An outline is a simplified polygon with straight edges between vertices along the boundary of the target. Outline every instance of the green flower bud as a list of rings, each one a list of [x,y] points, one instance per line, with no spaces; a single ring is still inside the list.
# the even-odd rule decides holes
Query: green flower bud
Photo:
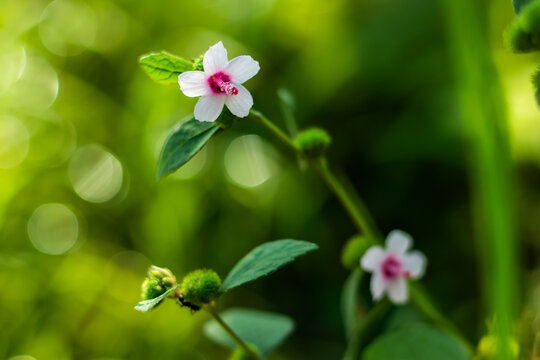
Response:
[[[155,266],[151,266],[147,273],[147,277],[144,281],[142,285],[142,299],[147,300],[152,299],[162,294],[172,287],[176,285],[176,279],[170,270],[166,268],[162,268]]]
[[[303,153],[309,157],[314,158],[324,155],[331,142],[331,138],[329,134],[324,129],[316,127],[312,127],[304,130],[300,132],[295,140],[296,145]]]
[[[159,280],[152,278],[146,278],[143,283],[142,286],[142,291],[141,296],[142,300],[149,300],[159,296],[159,295],[163,294],[166,290]]]
[[[361,258],[366,251],[370,247],[365,237],[361,235],[356,235],[349,239],[343,249],[341,257],[341,262],[344,267],[352,270],[358,267]]]
[[[517,19],[507,30],[505,33],[505,40],[508,46],[513,52],[520,53],[540,50],[540,1],[533,1],[524,6]]]
[[[185,276],[180,287],[182,296],[185,302],[199,306],[210,303],[213,300],[219,295],[219,291],[221,284],[221,279],[215,271],[207,269],[202,269],[200,270],[196,270]]]
[[[505,35],[505,42],[512,52],[517,53],[521,53],[533,51],[538,49],[538,39],[531,34],[522,29],[520,24],[517,20],[506,30]]]
[[[174,285],[176,285],[176,278],[172,272],[167,268],[162,268],[155,266],[151,266],[149,270],[148,271],[148,277],[150,277],[158,280],[162,282],[167,286],[170,287]]]
[[[536,70],[531,79],[532,82],[534,87],[535,93],[535,97],[538,105],[540,105],[540,68]]]
[[[247,354],[246,353],[243,348],[239,347],[237,347],[233,352],[229,358],[229,360],[252,360],[252,358]],[[248,347],[256,354],[260,356],[260,353],[255,345],[249,344],[248,343]]]
[[[500,342],[499,338],[493,335],[485,335],[480,341],[478,345],[478,353],[479,359],[484,360],[493,360],[498,359]],[[519,346],[518,342],[514,339],[508,339],[508,344],[512,358],[517,359],[519,354]]]
[[[204,71],[203,62],[204,55],[202,55],[198,58],[193,60],[193,70],[196,71]]]
[[[528,33],[532,34],[536,36],[540,35],[540,1],[533,1],[524,6],[519,15],[518,20],[521,28]]]

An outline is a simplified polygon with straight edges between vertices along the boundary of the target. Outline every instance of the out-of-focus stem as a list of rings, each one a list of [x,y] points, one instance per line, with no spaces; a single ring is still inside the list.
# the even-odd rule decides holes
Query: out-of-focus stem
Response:
[[[357,327],[354,334],[352,335],[342,360],[355,360],[359,359],[361,347],[365,343],[368,332],[388,311],[391,307],[391,304],[386,300],[382,300],[375,305],[368,314]]]
[[[513,173],[505,105],[506,101],[501,88],[489,45],[488,28],[484,19],[489,2],[468,0],[446,0],[442,1],[453,58],[452,62],[457,82],[465,137],[469,140],[470,164],[470,172],[477,239],[478,259],[483,266],[485,293],[485,298],[490,314],[495,320],[495,330],[500,346],[497,352],[497,360],[511,359],[510,339],[512,335],[512,323],[518,296],[516,276],[516,240]]]
[[[410,284],[410,296],[413,302],[421,312],[441,329],[446,331],[456,337],[471,355],[475,352],[474,346],[468,341],[454,325],[454,324],[447,319],[434,305],[430,298],[420,284]]]
[[[244,351],[252,360],[264,360],[260,356],[253,351],[230,327],[229,325],[224,322],[224,321],[214,308],[208,308],[207,310],[221,327],[223,328]]]

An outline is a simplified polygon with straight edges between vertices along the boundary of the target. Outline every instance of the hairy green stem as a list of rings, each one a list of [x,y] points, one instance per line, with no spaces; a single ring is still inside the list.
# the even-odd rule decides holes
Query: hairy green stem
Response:
[[[356,228],[367,236],[372,244],[382,244],[383,240],[380,232],[367,208],[364,204],[359,195],[351,188],[346,188],[331,171],[325,158],[314,160],[307,158],[303,152],[297,147],[292,139],[267,118],[259,112],[252,110],[248,117],[259,123],[273,134],[290,149],[309,164],[318,173],[341,203],[352,220]],[[420,290],[418,284],[411,284],[411,299],[419,310],[428,318],[440,327],[452,333],[460,340],[470,353],[473,353],[473,347],[466,339],[436,307],[423,291]]]
[[[355,202],[343,185],[334,175],[330,170],[327,164],[327,161],[324,157],[310,163],[331,190],[337,197],[359,231],[365,234],[368,240],[372,244],[376,244],[381,243],[381,237],[375,223],[363,202],[358,196]]]
[[[224,322],[224,321],[214,308],[206,309],[219,324],[244,351],[252,360],[264,360],[260,356],[253,351],[230,327],[229,325]]]
[[[283,143],[300,157],[314,168],[339,200],[347,212],[359,232],[363,233],[368,237],[370,242],[375,243],[380,243],[380,236],[378,231],[371,216],[358,196],[355,203],[344,187],[329,169],[325,159],[312,160],[307,158],[297,147],[292,139],[272,122],[258,111],[251,110],[249,117],[263,126],[279,139]]]
[[[267,129],[291,150],[296,153],[304,159],[305,159],[304,155],[300,152],[292,139],[283,131],[272,122],[268,118],[258,111],[254,110],[251,110],[248,117],[257,122]]]

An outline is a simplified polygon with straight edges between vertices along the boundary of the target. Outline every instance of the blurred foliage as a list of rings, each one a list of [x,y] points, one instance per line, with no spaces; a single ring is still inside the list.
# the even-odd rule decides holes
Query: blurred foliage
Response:
[[[265,241],[289,237],[317,242],[321,249],[261,283],[253,284],[225,296],[223,306],[241,306],[282,313],[294,318],[298,328],[273,359],[338,359],[345,349],[339,302],[341,287],[349,273],[340,266],[341,247],[356,232],[342,209],[315,175],[299,171],[296,159],[256,125],[244,120],[217,137],[184,168],[160,182],[155,181],[158,150],[172,127],[191,114],[196,100],[184,97],[177,88],[159,86],[148,79],[137,63],[140,54],[163,50],[194,59],[219,40],[223,40],[232,56],[250,54],[261,63],[261,71],[249,84],[257,107],[273,119],[281,119],[277,88],[287,88],[296,96],[296,115],[300,128],[317,125],[328,130],[334,141],[327,154],[335,166],[348,174],[385,232],[399,227],[414,235],[416,245],[431,261],[424,283],[441,307],[474,342],[487,332],[472,227],[464,143],[442,12],[437,0],[354,0],[229,0],[174,2],[111,0],[0,0],[0,285],[0,358],[17,360],[122,359],[223,359],[229,352],[205,339],[200,330],[206,319],[168,302],[147,316],[132,309],[140,298],[140,285],[150,263],[170,268],[179,277],[195,268],[209,267],[223,276],[242,254]],[[529,80],[538,55],[515,55],[503,47],[502,32],[514,17],[510,0],[483,1],[494,57],[506,91],[514,157],[519,176],[520,233],[524,246],[522,281],[525,286],[521,344],[533,343],[538,324],[540,271],[536,266],[540,250],[540,123]],[[390,315],[389,321],[414,321],[415,315],[401,308]]]

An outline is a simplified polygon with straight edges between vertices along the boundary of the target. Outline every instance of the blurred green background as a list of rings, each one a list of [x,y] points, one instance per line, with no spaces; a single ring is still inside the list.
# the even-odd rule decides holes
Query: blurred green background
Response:
[[[261,72],[246,84],[255,98],[255,107],[283,126],[276,90],[284,86],[296,94],[298,126],[324,125],[335,139],[328,156],[337,170],[348,174],[385,233],[397,227],[411,233],[430,262],[424,283],[443,310],[475,342],[486,332],[486,315],[473,230],[470,187],[467,174],[467,156],[443,14],[438,0],[254,0],[166,1],[144,0],[0,0],[0,358],[13,360],[224,359],[227,351],[203,338],[201,327],[207,315],[193,315],[169,302],[148,315],[132,309],[140,295],[140,285],[150,264],[172,268],[178,277],[194,268],[213,267],[223,278],[238,259],[258,243],[281,238],[305,239],[320,244],[320,249],[270,277],[230,293],[223,300],[223,307],[240,306],[284,313],[296,319],[298,328],[272,359],[338,359],[345,347],[339,307],[340,290],[348,272],[339,265],[340,250],[355,230],[342,208],[314,173],[300,171],[296,159],[262,129],[246,119],[214,139],[193,161],[163,181],[155,182],[156,163],[162,143],[173,126],[192,113],[195,100],[183,96],[179,89],[155,84],[138,68],[137,59],[143,53],[162,50],[193,59],[221,39],[232,57],[248,53],[261,63]],[[519,221],[523,257],[520,281],[524,296],[518,295],[527,319],[526,333],[536,329],[540,273],[536,268],[540,247],[540,123],[529,80],[538,55],[515,56],[503,47],[502,32],[515,16],[509,0],[483,1],[493,53],[505,91],[518,181]],[[408,308],[392,313],[397,319],[417,316]]]

